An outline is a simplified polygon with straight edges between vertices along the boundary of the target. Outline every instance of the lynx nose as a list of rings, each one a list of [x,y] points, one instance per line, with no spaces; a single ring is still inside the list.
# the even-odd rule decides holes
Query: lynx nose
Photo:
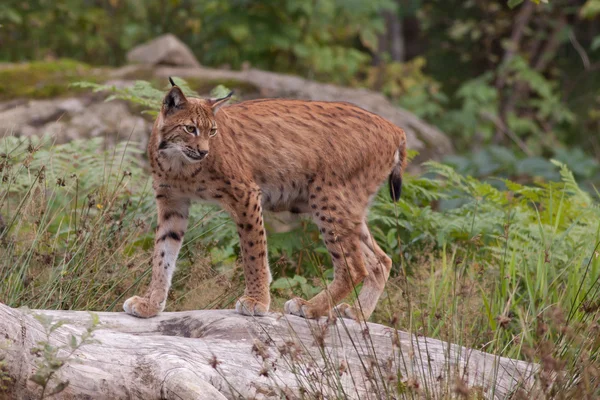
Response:
[[[201,159],[205,158],[208,153],[208,151],[204,150],[197,150],[198,158]]]

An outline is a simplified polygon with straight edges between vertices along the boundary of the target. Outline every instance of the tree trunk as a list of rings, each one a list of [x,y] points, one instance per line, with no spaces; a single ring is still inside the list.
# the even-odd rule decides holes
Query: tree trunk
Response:
[[[396,62],[405,62],[405,45],[403,33],[402,19],[398,17],[397,12],[386,12],[386,23],[390,38],[389,42],[390,46],[390,51],[391,59]]]
[[[217,399],[252,398],[349,398],[379,399],[397,395],[399,389],[409,396],[411,390],[418,392],[415,397],[440,398],[470,389],[479,391],[486,398],[504,398],[520,385],[531,387],[536,365],[495,356],[437,340],[412,335],[380,325],[337,319],[313,321],[274,313],[262,318],[243,317],[232,310],[213,310],[164,313],[152,319],[138,319],[122,313],[97,313],[100,323],[93,331],[93,342],[80,346],[68,357],[74,335],[76,344],[85,333],[92,317],[90,313],[81,311],[19,310],[0,304],[0,375],[8,385],[0,394],[0,398],[21,399],[40,398],[42,388],[30,379],[39,369],[41,357],[30,350],[41,341],[60,349],[57,356],[67,358],[47,388],[46,393],[52,392],[58,382],[69,382],[64,389],[51,397],[58,399]],[[34,315],[45,316],[65,323],[48,334],[48,323],[42,324]]]

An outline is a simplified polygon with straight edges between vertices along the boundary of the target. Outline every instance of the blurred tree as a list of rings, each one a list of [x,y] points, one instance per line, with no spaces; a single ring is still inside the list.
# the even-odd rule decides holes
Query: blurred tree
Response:
[[[598,33],[597,20],[582,18],[581,11],[589,1],[559,0],[537,5],[530,1],[524,2],[514,10],[501,3],[475,0],[463,2],[458,6],[455,2],[433,1],[423,7],[420,16],[423,28],[428,34],[428,41],[437,45],[428,47],[424,55],[428,61],[428,72],[444,83],[444,90],[451,100],[450,107],[455,109],[439,122],[448,131],[454,131],[471,146],[489,143],[513,144],[527,154],[539,154],[564,142],[572,144],[586,142],[586,146],[599,145],[598,140],[584,127],[591,117],[590,110],[598,108],[597,94],[600,87],[600,80],[593,78],[600,56],[594,50],[594,40]],[[470,101],[477,107],[467,106]]]

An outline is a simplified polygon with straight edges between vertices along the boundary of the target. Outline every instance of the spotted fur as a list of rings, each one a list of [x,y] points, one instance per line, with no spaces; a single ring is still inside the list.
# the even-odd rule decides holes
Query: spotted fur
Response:
[[[263,222],[263,210],[310,214],[317,225],[334,264],[334,279],[325,290],[309,301],[297,298],[288,301],[284,307],[287,313],[313,318],[325,315],[349,294],[354,286],[364,282],[356,305],[339,304],[336,309],[344,316],[351,318],[368,318],[373,311],[382,292],[393,262],[375,242],[366,224],[368,203],[389,175],[392,197],[398,199],[406,157],[406,137],[402,130],[381,117],[348,103],[271,99],[248,101],[220,108],[229,98],[211,100],[188,98],[175,85],[166,96],[160,113],[155,122],[148,147],[158,210],[158,223],[153,260],[152,280],[145,296],[129,298],[124,305],[125,311],[139,317],[152,317],[164,309],[178,253],[186,230],[189,205],[192,200],[212,201],[221,205],[237,224],[246,281],[245,293],[236,304],[236,311],[248,315],[263,315],[268,312],[270,301],[269,287],[271,276],[268,263],[266,235]]]

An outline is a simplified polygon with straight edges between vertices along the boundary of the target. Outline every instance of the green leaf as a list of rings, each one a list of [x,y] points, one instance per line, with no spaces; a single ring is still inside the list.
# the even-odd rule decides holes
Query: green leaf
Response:
[[[298,286],[298,281],[285,277],[283,277],[276,280],[271,284],[271,288],[274,289],[287,289]]]
[[[508,0],[508,5],[510,8],[514,8],[522,3],[525,0]]]
[[[600,35],[595,37],[594,37],[593,41],[592,39],[591,47],[590,47],[593,52],[599,48],[600,48]]]
[[[70,344],[71,348],[75,349],[77,346],[77,338],[73,335],[71,335],[70,338]]]
[[[69,380],[61,382],[55,386],[52,390],[48,392],[48,396],[51,396],[59,393],[63,391],[69,384]]]
[[[49,330],[50,334],[51,333],[56,330],[63,326],[66,322],[61,320],[56,323],[52,324],[52,325]]]
[[[33,381],[35,383],[40,386],[44,386],[46,382],[46,377],[45,377],[39,373],[39,370],[38,372],[30,377],[29,380]]]
[[[378,39],[376,34],[373,30],[369,30],[365,29],[366,30],[361,30],[360,34],[360,38],[361,42],[365,47],[374,52],[377,52],[378,48]]]
[[[99,315],[98,314],[94,312],[90,312],[92,326],[94,327],[98,325],[99,325],[100,321],[99,319]]]

